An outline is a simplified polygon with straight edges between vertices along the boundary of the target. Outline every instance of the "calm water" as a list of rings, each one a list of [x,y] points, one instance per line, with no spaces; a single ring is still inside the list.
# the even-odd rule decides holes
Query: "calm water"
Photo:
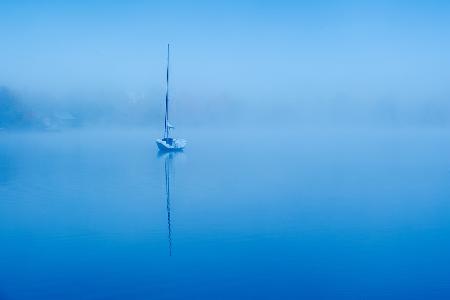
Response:
[[[286,132],[282,134],[276,130],[221,131],[189,130],[180,133],[190,141],[185,153],[158,156],[154,139],[159,133],[149,130],[85,131],[56,133],[0,133],[0,299],[333,299],[450,299],[450,134],[442,130],[335,130]]]

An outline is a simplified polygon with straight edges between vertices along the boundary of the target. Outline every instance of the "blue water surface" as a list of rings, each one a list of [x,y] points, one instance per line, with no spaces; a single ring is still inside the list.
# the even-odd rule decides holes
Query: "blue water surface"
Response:
[[[184,153],[158,154],[154,141],[160,133],[150,129],[82,130],[77,131],[0,133],[0,299],[324,299],[450,299],[450,133],[439,129],[309,129],[292,131],[275,129],[235,130],[187,129],[179,133],[189,141]]]

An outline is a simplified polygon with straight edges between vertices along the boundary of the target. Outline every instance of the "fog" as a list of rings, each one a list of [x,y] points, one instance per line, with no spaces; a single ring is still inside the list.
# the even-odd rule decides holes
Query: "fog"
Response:
[[[450,5],[442,1],[394,1],[380,1],[362,4],[351,1],[319,1],[314,4],[297,1],[231,1],[219,3],[144,2],[120,3],[105,1],[81,1],[69,4],[62,1],[2,1],[0,5],[0,104],[1,128],[56,128],[96,126],[160,126],[163,118],[163,103],[165,88],[166,44],[171,43],[171,110],[173,121],[177,126],[241,126],[245,125],[326,126],[432,126],[447,127],[450,123]]]

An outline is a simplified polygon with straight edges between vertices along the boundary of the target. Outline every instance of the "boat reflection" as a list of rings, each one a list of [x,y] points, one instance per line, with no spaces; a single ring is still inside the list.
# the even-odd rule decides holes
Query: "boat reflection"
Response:
[[[178,154],[173,152],[159,152],[157,157],[164,158],[164,162],[165,184],[165,189],[167,217],[167,221],[169,250],[169,256],[172,256],[172,234],[171,211],[171,190],[170,186],[171,182],[171,176],[172,164],[173,158]]]

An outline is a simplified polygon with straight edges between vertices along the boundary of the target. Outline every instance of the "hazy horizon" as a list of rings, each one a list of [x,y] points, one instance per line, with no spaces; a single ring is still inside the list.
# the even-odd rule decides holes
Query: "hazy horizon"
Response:
[[[223,122],[258,118],[264,121],[295,120],[301,117],[304,122],[318,121],[330,123],[342,118],[358,124],[362,121],[379,123],[436,124],[447,126],[450,121],[450,34],[450,5],[441,1],[393,1],[382,1],[364,4],[351,1],[320,1],[313,4],[301,1],[263,2],[252,1],[212,3],[205,1],[187,4],[177,1],[168,3],[136,1],[129,3],[101,1],[79,1],[75,3],[60,1],[3,1],[0,5],[0,34],[3,45],[0,49],[0,85],[12,90],[24,102],[39,107],[49,106],[61,111],[74,106],[108,110],[108,106],[121,107],[140,102],[137,111],[149,110],[142,118],[160,118],[165,85],[166,44],[171,43],[171,110],[181,123],[200,123],[210,117],[209,123],[223,117]]]

